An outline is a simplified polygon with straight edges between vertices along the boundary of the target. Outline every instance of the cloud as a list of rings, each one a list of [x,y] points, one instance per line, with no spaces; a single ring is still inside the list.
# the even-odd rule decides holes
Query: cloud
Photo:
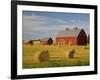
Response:
[[[65,21],[57,19],[55,19],[43,16],[23,16],[23,32],[26,33],[32,33],[38,31],[38,32],[41,31],[51,31],[60,30],[64,28],[65,28],[66,24],[65,26]]]
[[[52,25],[53,23],[53,25],[66,24],[67,22],[63,20],[49,17],[45,16],[39,16],[36,15],[32,16],[23,16],[24,23],[26,21],[30,22],[34,22],[32,23],[37,22],[34,24],[38,24],[36,23],[40,24],[44,25],[42,24],[47,25]]]
[[[44,37],[55,37],[58,31],[59,32],[61,30],[63,30],[68,27],[71,28],[76,27],[83,28],[87,31],[86,32],[90,31],[86,28],[88,27],[86,23],[84,22],[79,21],[81,20],[72,20],[66,21],[62,19],[53,18],[48,16],[49,17],[45,16],[40,16],[39,14],[39,16],[32,14],[31,16],[29,15],[23,15],[22,26],[23,26],[22,30],[23,28],[23,39],[38,39]]]

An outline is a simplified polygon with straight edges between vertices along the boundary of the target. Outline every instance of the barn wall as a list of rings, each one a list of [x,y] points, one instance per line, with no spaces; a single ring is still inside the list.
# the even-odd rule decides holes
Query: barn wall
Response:
[[[75,37],[57,37],[56,39],[56,43],[59,45],[77,45],[77,38]]]

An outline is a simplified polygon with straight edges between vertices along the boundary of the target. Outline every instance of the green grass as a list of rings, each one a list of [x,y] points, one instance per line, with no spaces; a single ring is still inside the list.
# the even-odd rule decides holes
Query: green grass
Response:
[[[38,68],[53,67],[60,67],[75,66],[85,66],[89,65],[89,45],[85,46],[59,46],[55,45],[57,46],[49,45],[50,46],[46,45],[23,45],[23,68],[27,69],[28,68]],[[38,63],[33,61],[34,57],[35,59],[34,55],[39,53],[40,52],[44,50],[48,50],[49,52],[49,56],[50,54],[49,60],[45,62],[38,62]],[[75,49],[76,53],[74,58],[70,59],[72,58],[68,58],[67,54],[70,49]]]

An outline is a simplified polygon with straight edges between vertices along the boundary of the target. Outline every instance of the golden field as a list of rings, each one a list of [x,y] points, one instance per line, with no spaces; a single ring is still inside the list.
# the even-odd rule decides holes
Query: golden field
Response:
[[[27,69],[28,68],[38,68],[53,67],[60,67],[75,66],[88,66],[89,64],[89,52],[90,54],[89,49],[89,45],[83,46],[69,46],[65,45],[67,46],[61,45],[63,46],[53,45],[38,45],[40,44],[36,45],[27,45],[23,44],[23,59],[22,57],[23,61],[23,68]],[[49,54],[49,57],[47,61],[40,62],[38,58],[40,52],[45,50],[48,50]],[[75,54],[73,58],[69,58],[68,56],[68,52],[72,49],[76,50],[75,51]]]

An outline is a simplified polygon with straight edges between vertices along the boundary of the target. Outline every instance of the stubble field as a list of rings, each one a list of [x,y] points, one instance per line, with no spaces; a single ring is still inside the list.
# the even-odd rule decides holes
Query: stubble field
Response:
[[[23,67],[24,69],[33,68],[39,68],[54,67],[61,67],[76,66],[88,66],[89,64],[89,57],[90,56],[89,52],[90,54],[89,49],[89,45],[83,46],[67,46],[67,45],[65,46],[61,45],[63,46],[53,45],[23,45],[23,54],[22,61]],[[48,60],[44,61],[40,61],[39,58],[40,53],[43,51],[44,51],[47,50],[49,54]],[[75,53],[72,59],[71,57],[70,59],[69,55],[69,51],[73,49],[74,51],[75,49]]]

